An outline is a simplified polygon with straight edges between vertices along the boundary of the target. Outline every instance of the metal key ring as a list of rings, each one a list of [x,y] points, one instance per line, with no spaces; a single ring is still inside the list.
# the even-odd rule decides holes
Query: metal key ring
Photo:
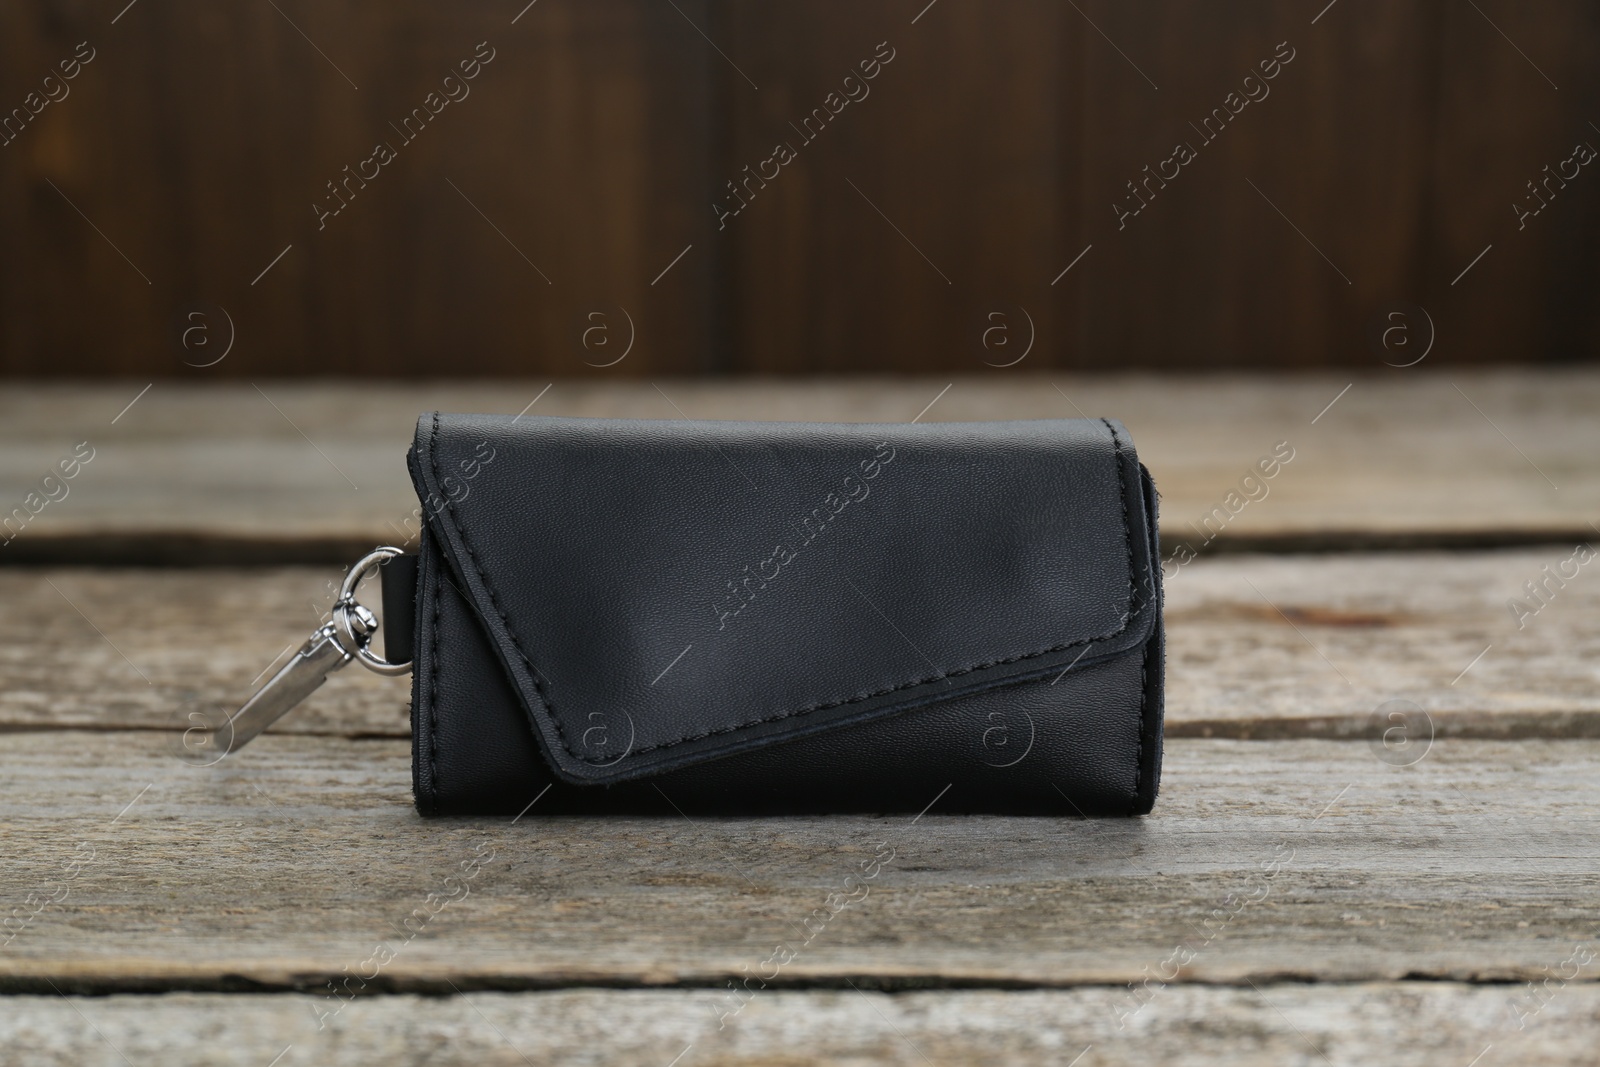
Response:
[[[381,563],[404,554],[404,550],[391,546],[383,546],[372,551],[356,563],[346,575],[332,610],[332,619],[339,646],[369,670],[384,676],[397,676],[410,673],[412,662],[391,663],[370,652],[371,635],[375,630],[375,623],[368,623],[373,617],[370,611],[357,603],[354,594],[361,581]],[[358,632],[352,619],[354,614],[366,632]],[[365,619],[355,613],[364,613]]]

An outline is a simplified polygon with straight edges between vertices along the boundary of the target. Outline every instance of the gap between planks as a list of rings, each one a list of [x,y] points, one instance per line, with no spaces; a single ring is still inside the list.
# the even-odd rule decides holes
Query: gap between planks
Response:
[[[416,540],[397,541],[392,532],[375,529],[362,533],[270,536],[198,528],[168,531],[86,532],[44,532],[6,544],[7,552],[0,554],[0,567],[187,568],[309,566],[347,566],[381,542],[416,551]],[[1536,527],[1486,525],[1474,530],[1440,529],[1383,530],[1334,528],[1267,532],[1225,531],[1209,541],[1199,541],[1187,526],[1160,533],[1164,556],[1171,560],[1170,546],[1180,541],[1190,545],[1199,559],[1253,553],[1292,555],[1371,552],[1465,552],[1550,545],[1570,546],[1595,539],[1594,527],[1555,524]]]

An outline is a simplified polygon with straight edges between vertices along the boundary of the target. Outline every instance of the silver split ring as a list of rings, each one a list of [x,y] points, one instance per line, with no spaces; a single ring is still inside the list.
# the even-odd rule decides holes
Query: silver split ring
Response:
[[[378,625],[370,610],[355,602],[355,592],[361,581],[381,563],[404,554],[403,549],[385,545],[373,550],[356,563],[345,576],[332,611],[332,620],[337,643],[346,654],[353,657],[369,670],[384,676],[399,676],[411,672],[412,662],[391,663],[375,655],[370,649],[371,638]]]

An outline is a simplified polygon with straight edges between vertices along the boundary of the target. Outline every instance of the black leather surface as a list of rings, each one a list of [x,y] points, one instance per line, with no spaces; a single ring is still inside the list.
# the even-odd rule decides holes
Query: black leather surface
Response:
[[[1132,814],[1150,810],[1159,773],[1162,660],[1153,492],[1121,427],[1091,420],[914,426],[705,423],[424,416],[410,463],[428,512],[418,584],[413,712],[417,806],[426,814],[514,813],[550,785],[540,811],[670,810],[725,813],[918,810],[949,784],[939,810]],[[477,457],[472,478],[446,478]]]
[[[379,565],[382,600],[384,611],[380,632],[383,639],[384,657],[388,662],[399,664],[412,660],[414,638],[416,629],[414,608],[418,561],[415,555],[408,554],[391,557]]]

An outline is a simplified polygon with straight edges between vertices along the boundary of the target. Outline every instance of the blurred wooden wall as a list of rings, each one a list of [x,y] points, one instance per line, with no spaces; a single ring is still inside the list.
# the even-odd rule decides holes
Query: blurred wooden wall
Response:
[[[1371,324],[1399,302],[1424,307],[1438,334],[1432,362],[1591,360],[1600,349],[1600,166],[1584,165],[1521,224],[1513,206],[1581,141],[1600,147],[1600,7],[1579,0],[1143,2],[1030,0],[761,3],[709,0],[479,0],[450,4],[387,0],[14,0],[0,8],[0,106],[12,116],[0,153],[0,373],[16,376],[512,375],[977,371],[1024,357],[1028,369],[1376,366]],[[1211,143],[1194,128],[1285,42],[1294,57]],[[409,144],[394,128],[483,43],[494,56]],[[1138,215],[1120,220],[1114,205],[1183,141],[1198,152]],[[397,150],[338,215],[319,220],[315,205],[382,140]],[[885,48],[894,56],[810,142],[798,125]],[[796,153],[734,216],[727,184],[760,167],[782,141]],[[59,69],[83,41],[94,54],[69,82]]]

